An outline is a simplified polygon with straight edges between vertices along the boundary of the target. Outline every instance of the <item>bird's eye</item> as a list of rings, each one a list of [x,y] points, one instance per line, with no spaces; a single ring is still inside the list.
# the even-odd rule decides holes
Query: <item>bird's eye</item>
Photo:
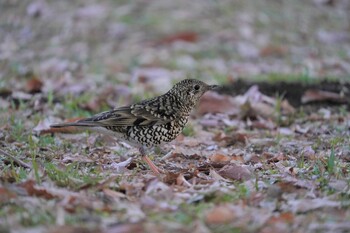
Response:
[[[200,88],[200,87],[197,83],[194,87],[194,88],[197,92]]]

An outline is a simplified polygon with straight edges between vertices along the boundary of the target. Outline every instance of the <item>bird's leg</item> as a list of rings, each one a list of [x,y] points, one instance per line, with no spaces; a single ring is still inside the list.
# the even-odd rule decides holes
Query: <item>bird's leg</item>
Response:
[[[142,160],[148,164],[150,168],[156,175],[160,174],[159,168],[154,164],[146,154],[145,151],[144,147],[140,147],[139,150],[141,154],[142,158]]]

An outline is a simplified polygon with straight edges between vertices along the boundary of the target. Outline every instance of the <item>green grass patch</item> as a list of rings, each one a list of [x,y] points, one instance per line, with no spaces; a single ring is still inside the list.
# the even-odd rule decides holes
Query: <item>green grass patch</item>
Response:
[[[58,167],[51,163],[45,163],[45,169],[50,179],[55,182],[58,186],[63,187],[68,187],[75,190],[82,186],[91,185],[95,185],[104,178],[92,170],[87,170],[84,172],[81,168],[78,162],[75,162],[68,165],[63,169],[56,168]]]
[[[182,132],[184,136],[188,136],[190,137],[195,135],[195,131],[193,125],[189,124],[187,124],[183,130]]]

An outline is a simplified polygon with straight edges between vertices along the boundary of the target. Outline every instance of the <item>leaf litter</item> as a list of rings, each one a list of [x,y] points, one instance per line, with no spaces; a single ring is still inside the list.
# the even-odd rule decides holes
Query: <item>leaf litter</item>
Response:
[[[183,203],[206,203],[208,198],[213,199],[216,204],[206,210],[203,216],[203,223],[210,229],[218,224],[227,224],[241,229],[286,230],[290,224],[298,221],[298,215],[319,210],[346,208],[350,205],[346,201],[332,200],[321,190],[325,188],[315,177],[329,176],[325,162],[317,165],[323,170],[318,174],[311,168],[318,163],[323,149],[322,145],[318,145],[313,134],[319,135],[319,131],[313,125],[324,121],[323,117],[312,122],[306,121],[293,124],[287,128],[279,127],[273,119],[274,126],[269,128],[271,138],[261,138],[266,132],[259,127],[250,123],[260,114],[256,112],[248,117],[223,113],[227,119],[238,119],[242,125],[239,132],[226,132],[225,126],[218,122],[209,128],[201,121],[191,123],[196,130],[193,136],[181,136],[173,142],[164,146],[165,150],[170,149],[169,156],[161,160],[157,155],[154,159],[166,173],[157,178],[138,162],[131,167],[133,157],[116,156],[108,153],[127,147],[123,150],[132,149],[125,145],[112,143],[99,149],[94,146],[99,141],[97,137],[88,145],[84,140],[85,134],[76,138],[81,144],[77,146],[90,152],[83,156],[82,151],[74,154],[65,154],[59,160],[66,164],[75,164],[81,167],[89,163],[92,167],[102,165],[99,169],[99,175],[106,177],[98,182],[82,185],[78,190],[65,192],[63,187],[54,189],[38,185],[32,179],[18,185],[18,188],[25,188],[27,196],[56,200],[63,208],[63,214],[76,214],[76,208],[85,208],[95,211],[102,211],[119,217],[121,210],[125,210],[123,218],[128,222],[147,222],[148,216],[157,212],[176,213],[184,210]],[[345,173],[340,172],[337,179],[325,184],[333,192],[332,196],[342,195],[349,188]],[[202,113],[197,111],[194,116],[204,118],[215,117],[215,112]],[[223,195],[228,195],[231,201],[226,204],[219,199]],[[55,140],[64,136],[59,134],[72,132],[49,132],[55,134]],[[122,227],[134,229],[134,225],[124,223]],[[9,191],[4,191],[9,198],[17,198]],[[339,165],[346,169],[344,162],[338,160]],[[283,113],[283,115],[294,114],[295,110]],[[110,224],[106,231],[117,228]],[[254,226],[247,227],[247,222],[254,222]],[[274,135],[280,135],[281,139],[277,142]],[[303,138],[308,138],[308,141],[298,142]],[[252,198],[261,196],[252,203]],[[266,115],[259,120],[268,119]],[[95,190],[96,195],[88,191]],[[175,229],[182,229],[179,224]],[[38,133],[42,123],[39,122]],[[274,208],[268,208],[273,203]],[[271,151],[274,147],[278,151]],[[323,156],[327,158],[327,151]],[[289,137],[288,141],[282,138]],[[262,204],[257,206],[257,201]],[[47,129],[42,127],[43,132]]]
[[[239,94],[210,92],[204,95],[185,132],[172,142],[149,152],[150,156],[165,172],[159,177],[153,175],[137,156],[136,150],[107,136],[77,131],[73,128],[57,131],[48,127],[53,122],[72,121],[84,116],[142,99],[151,93],[155,95],[164,92],[176,81],[185,77],[188,72],[200,71],[204,80],[236,82],[236,78],[269,73],[299,73],[303,69],[312,76],[341,76],[348,73],[349,65],[347,50],[339,56],[324,57],[314,49],[305,49],[305,41],[300,45],[287,33],[283,41],[293,41],[293,45],[274,43],[272,38],[277,37],[257,28],[255,22],[263,27],[274,22],[269,14],[249,12],[258,5],[252,4],[240,13],[227,15],[223,9],[234,6],[224,1],[217,6],[179,1],[184,6],[169,14],[168,7],[156,1],[145,8],[142,2],[129,3],[112,8],[109,2],[68,6],[64,3],[47,4],[41,0],[23,4],[24,14],[2,14],[6,21],[22,24],[21,17],[25,17],[29,26],[24,24],[4,38],[1,48],[1,65],[6,58],[10,60],[12,65],[2,65],[0,88],[0,108],[0,126],[1,166],[0,179],[0,230],[19,232],[170,232],[304,232],[349,231],[349,134],[350,116],[347,107],[326,105],[310,111],[295,107],[285,97],[267,93],[255,86]],[[326,102],[348,104],[347,91],[317,90],[305,89],[298,102]],[[313,36],[326,44],[317,49],[337,49],[337,43],[348,43],[345,31],[338,23],[333,31],[319,28]],[[151,29],[150,24],[165,13],[168,18],[178,22],[176,31],[170,20],[160,20],[158,31]],[[220,17],[216,21],[220,27],[207,27],[209,15],[219,13]],[[188,30],[194,16],[201,24],[196,31]],[[240,21],[239,33],[228,30],[227,26]],[[341,9],[343,2],[327,8],[330,13]],[[311,21],[320,13],[312,11],[304,16]],[[38,33],[49,28],[39,24],[43,20],[51,26],[50,33]],[[321,3],[311,3],[305,9],[313,8]],[[137,13],[139,18],[130,17],[130,12]],[[290,53],[294,60],[285,62]],[[42,42],[40,36],[51,35]],[[284,3],[287,9],[296,7]],[[63,24],[53,19],[59,17]],[[20,49],[26,44],[27,51]],[[300,30],[296,35],[306,34]],[[216,75],[218,80],[209,79]],[[263,13],[266,6],[260,6]]]

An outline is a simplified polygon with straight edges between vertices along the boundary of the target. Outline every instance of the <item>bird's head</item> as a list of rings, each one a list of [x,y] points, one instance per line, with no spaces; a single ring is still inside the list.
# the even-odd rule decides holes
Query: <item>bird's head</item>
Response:
[[[174,85],[174,87],[168,92],[170,92],[175,95],[182,100],[184,104],[188,104],[193,105],[193,107],[197,104],[201,96],[207,91],[216,89],[220,86],[214,85],[209,85],[201,81],[193,79],[186,79],[181,81]]]

